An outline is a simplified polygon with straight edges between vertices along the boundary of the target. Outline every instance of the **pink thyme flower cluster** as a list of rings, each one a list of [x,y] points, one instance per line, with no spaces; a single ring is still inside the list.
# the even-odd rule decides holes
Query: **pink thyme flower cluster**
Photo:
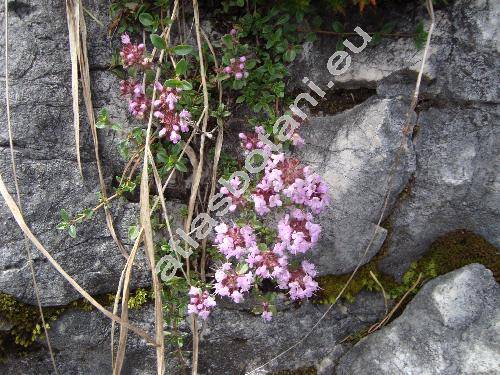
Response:
[[[213,309],[216,305],[215,300],[211,297],[207,291],[203,291],[199,288],[191,287],[189,291],[190,301],[188,305],[188,314],[194,314],[199,316],[203,319],[206,320]]]
[[[302,258],[317,244],[321,231],[321,226],[315,222],[314,215],[318,214],[329,204],[328,189],[321,176],[313,172],[309,167],[302,165],[298,159],[282,153],[272,153],[272,148],[260,139],[267,135],[262,127],[257,127],[255,133],[240,133],[239,137],[242,147],[246,153],[258,149],[263,150],[268,159],[263,173],[257,175],[248,192],[243,192],[242,183],[238,177],[229,180],[229,184],[221,188],[220,192],[230,200],[229,211],[234,212],[238,209],[243,210],[241,218],[253,218],[248,222],[256,222],[258,226],[220,223],[216,228],[215,245],[227,261],[215,273],[215,291],[217,295],[229,297],[238,303],[242,301],[246,292],[254,285],[258,286],[265,280],[271,281],[280,289],[286,292],[293,301],[312,297],[319,287],[314,278],[317,274],[314,264]],[[271,320],[273,315],[271,307],[267,299],[258,310],[265,322]],[[274,231],[256,218],[271,215],[273,211],[276,215],[268,223],[277,223]],[[293,266],[292,257],[301,256],[300,266]],[[245,202],[253,202],[253,210]],[[234,270],[245,270],[239,273]]]
[[[252,196],[256,212],[260,215],[264,215],[270,212],[272,208],[282,206],[285,197],[289,198],[293,204],[307,206],[314,214],[318,214],[329,204],[328,188],[322,179],[318,174],[313,173],[309,167],[303,167],[298,159],[292,158],[286,158],[284,154],[272,154],[269,159],[264,175],[260,182],[257,184],[256,189]]]
[[[244,207],[247,201],[242,192],[240,188],[241,181],[238,177],[234,177],[228,182],[234,191],[232,193],[227,187],[223,186],[220,188],[220,192],[226,196],[230,200],[231,204],[229,207],[229,212],[234,212],[238,206]]]
[[[248,253],[252,248],[256,246],[256,238],[252,228],[249,226],[244,226],[240,228],[239,226],[235,224],[231,227],[223,223],[214,228],[217,234],[214,241],[221,253],[225,255],[228,260],[232,257],[239,259]]]
[[[152,110],[155,121],[159,128],[159,137],[168,139],[175,144],[181,140],[181,134],[189,131],[192,123],[191,113],[187,109],[178,108],[181,97],[182,90],[177,88],[165,87],[157,81],[154,86],[158,95],[153,104],[151,98],[151,84],[141,84],[142,79],[134,79],[122,80],[120,86],[120,91],[123,96],[129,97],[129,111],[135,118],[144,120],[149,118]],[[120,53],[122,60],[124,69],[135,67],[150,68],[150,63],[145,56],[145,48],[144,44],[133,45],[128,34],[123,34],[121,38],[122,40],[122,49]]]
[[[271,147],[267,144],[260,140],[259,135],[264,135],[266,130],[261,126],[256,126],[254,132],[245,132],[239,133],[240,144],[244,149],[244,153],[247,154],[251,151],[256,149],[260,149],[264,151],[267,155],[271,155]]]
[[[230,58],[230,65],[226,66],[223,70],[226,74],[232,75],[236,78],[234,79],[240,80],[244,78],[247,78],[249,74],[246,70],[245,67],[246,57],[241,55],[238,59],[234,58]]]
[[[129,110],[134,117],[138,119],[144,119],[146,112],[148,112],[151,106],[151,101],[146,96],[142,85],[136,81],[131,81],[126,80],[122,81],[121,80],[120,89],[122,96],[129,96]]]
[[[290,292],[289,292],[291,300],[296,300],[301,299],[308,298],[312,297],[314,293],[318,288],[318,283],[313,279],[317,273],[314,264],[311,263],[305,260],[303,260],[300,267],[290,271],[290,276],[287,282],[287,286],[281,285],[279,286],[282,287],[289,288]]]
[[[181,138],[180,132],[184,133],[189,131],[189,126],[191,122],[191,113],[184,109],[177,113],[176,107],[180,97],[181,90],[176,88],[166,87],[157,82],[155,85],[159,96],[153,103],[154,113],[153,112],[154,117],[158,119],[162,127],[159,133],[160,138],[166,136],[175,144],[179,142]]]
[[[252,273],[253,272],[239,273],[234,270],[231,263],[224,263],[220,269],[215,272],[215,278],[216,282],[215,287],[215,293],[223,297],[229,297],[236,303],[242,302],[244,298],[244,293],[249,291],[254,281],[254,277]]]
[[[125,33],[121,36],[122,46],[120,53],[122,59],[123,67],[126,68],[133,66],[146,67],[149,65],[148,60],[144,55],[145,51],[145,46],[143,43],[136,45],[137,44],[132,44],[129,35]]]
[[[290,214],[286,214],[282,220],[281,219],[278,225],[279,237],[283,243],[292,254],[305,253],[313,247],[318,241],[321,230],[320,225],[312,223],[312,213],[305,213],[298,209],[294,209]]]

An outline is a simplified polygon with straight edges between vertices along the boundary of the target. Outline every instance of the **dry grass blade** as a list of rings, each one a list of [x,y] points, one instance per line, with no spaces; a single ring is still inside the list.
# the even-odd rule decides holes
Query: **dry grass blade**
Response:
[[[125,274],[123,282],[123,292],[121,300],[121,320],[128,323],[128,305],[130,290],[129,286],[131,277],[133,264],[142,239],[142,232],[136,239],[127,262],[124,270]],[[120,328],[119,346],[116,357],[116,361],[113,367],[113,375],[120,375],[126,351],[126,345],[128,333],[128,330],[123,324]],[[117,292],[115,302],[115,306],[117,307],[119,298],[118,297],[119,293]],[[121,289],[119,285],[118,291]],[[112,353],[114,349],[112,345]]]
[[[66,0],[67,23],[68,25],[70,50],[71,64],[71,76],[72,96],[73,118],[75,137],[75,143],[77,160],[79,171],[83,179],[83,173],[80,152],[80,131],[79,108],[79,97],[78,74],[78,56],[80,48],[80,32],[79,25],[80,11],[79,2],[74,0]]]
[[[370,270],[369,275],[370,273],[370,275],[381,289],[383,295],[385,310],[386,315],[388,311],[388,298],[385,290],[383,286],[378,279],[374,273]]]
[[[210,202],[215,193],[217,178],[217,174],[223,142],[224,132],[224,128],[223,124],[222,119],[218,119],[218,130],[216,142],[215,147],[214,158],[213,162],[211,183],[210,190],[207,201]],[[202,242],[202,253],[200,263],[200,274],[202,281],[206,281],[206,254],[207,238],[205,237]],[[211,52],[213,57],[216,70],[218,70],[219,66],[216,54],[214,48],[205,32],[200,28],[201,33],[207,44]],[[222,99],[223,93],[222,88],[222,84],[220,80],[218,80],[219,106],[223,105],[222,104]]]
[[[114,315],[101,305],[72,278],[51,255],[44,247],[34,235],[28,227],[19,209],[6,187],[1,174],[0,175],[0,193],[7,205],[18,225],[31,242],[48,260],[57,271],[89,302],[106,316],[111,319],[119,323],[124,325],[131,330],[150,343],[156,346],[156,341],[151,338],[146,332],[121,320],[118,316]]]
[[[126,265],[124,269],[123,269],[121,274],[117,291],[115,294],[112,313],[116,316],[118,312],[118,308],[120,297],[121,291],[123,287],[123,282],[125,275],[126,269]],[[114,352],[114,344],[115,326],[115,322],[113,321],[112,320],[110,337],[111,357],[111,363],[113,370],[114,368],[115,361]]]
[[[417,288],[421,281],[422,277],[422,273],[420,273],[417,279],[413,285],[409,288],[403,296],[394,307],[389,314],[386,315],[382,321],[374,325],[368,330],[368,334],[370,334],[374,332],[379,329],[387,323],[398,309],[401,305],[415,288]]]
[[[201,132],[199,164],[194,177],[188,209],[188,215],[185,226],[185,231],[188,232],[192,221],[196,199],[201,179],[204,162],[204,152],[205,140],[208,122],[209,114],[208,110],[209,106],[209,99],[202,43],[198,1],[196,0],[192,0],[193,7],[195,27],[201,78],[202,86],[203,90],[204,108],[206,111],[203,119]],[[193,348],[192,361],[192,374],[196,375],[198,371],[199,339],[196,316],[192,315]],[[186,259],[187,276],[189,277],[189,258]]]
[[[196,154],[192,147],[188,145],[186,145],[185,149],[185,153],[188,157],[195,173],[198,169],[198,165],[199,165],[196,155]]]
[[[87,115],[91,130],[94,146],[94,150],[99,178],[101,194],[104,202],[107,202],[107,191],[100,159],[99,144],[92,101],[88,55],[87,54],[87,32],[85,19],[82,14],[79,18],[80,40],[79,44],[80,48],[77,50],[78,56],[82,88]],[[128,253],[116,233],[114,226],[112,217],[108,207],[105,204],[104,208],[106,221],[108,229],[114,241],[125,258],[128,258]],[[80,0],[78,0],[79,7],[83,8]]]

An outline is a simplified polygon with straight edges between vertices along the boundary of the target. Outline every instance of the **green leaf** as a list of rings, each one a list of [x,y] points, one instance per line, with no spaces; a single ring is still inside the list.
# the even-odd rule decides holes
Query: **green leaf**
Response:
[[[176,55],[183,56],[190,54],[193,50],[193,47],[190,45],[178,45],[174,47],[173,50]]]
[[[336,44],[336,51],[342,51],[346,48],[345,47],[343,43],[343,42],[344,41],[338,40]]]
[[[139,16],[139,21],[145,26],[149,26],[153,25],[154,21],[153,17],[151,14],[147,13],[141,13]]]
[[[239,104],[244,102],[245,101],[245,97],[242,95],[243,96],[239,96],[236,100],[236,103]]]
[[[61,209],[60,212],[61,218],[63,222],[68,222],[70,219],[70,217],[68,213],[65,209]]]
[[[240,263],[236,268],[236,273],[240,275],[244,274],[248,271],[249,267],[248,264],[244,263]]]
[[[281,25],[287,23],[289,21],[290,17],[288,14],[286,14],[282,16],[277,20],[276,25]]]
[[[93,217],[94,211],[91,209],[88,208],[84,210],[83,213],[86,219],[91,219]]]
[[[168,87],[172,87],[177,88],[181,87],[181,81],[177,79],[169,79],[164,82],[164,86]]]
[[[340,33],[344,32],[344,28],[343,24],[338,21],[334,21],[332,25],[332,28],[335,32]]]
[[[283,54],[283,58],[285,62],[291,62],[295,59],[297,54],[295,50],[296,49],[289,49]]]
[[[167,48],[165,40],[160,36],[156,34],[151,34],[150,37],[151,43],[152,41],[153,46],[159,49],[165,49]]]
[[[222,41],[228,50],[233,48],[233,39],[231,35],[229,34],[227,34],[222,37]]]
[[[121,124],[117,123],[113,123],[112,125],[111,123],[111,129],[115,131],[118,131],[123,129],[123,126]]]
[[[128,228],[128,236],[131,241],[134,241],[139,235],[139,229],[137,225],[133,225]]]
[[[180,87],[185,91],[189,91],[193,89],[192,84],[189,82],[185,80],[182,80],[181,83]]]
[[[76,238],[76,234],[77,234],[75,225],[71,225],[68,230],[68,232],[70,236],[70,237],[75,238]]]
[[[188,64],[187,66],[187,61],[183,58],[177,63],[176,68],[176,73],[178,76],[183,75],[187,72]]]
[[[187,172],[188,170],[187,166],[185,164],[182,160],[179,160],[175,165],[175,169],[179,170],[181,172]]]
[[[67,222],[63,222],[59,223],[56,227],[56,229],[61,230],[65,230],[68,226]]]
[[[256,65],[256,61],[255,59],[252,59],[248,60],[245,64],[246,71],[247,70],[253,69]]]

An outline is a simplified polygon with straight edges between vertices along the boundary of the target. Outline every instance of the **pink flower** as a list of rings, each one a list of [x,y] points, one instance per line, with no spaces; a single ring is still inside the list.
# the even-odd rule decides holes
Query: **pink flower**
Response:
[[[214,241],[217,245],[217,247],[221,253],[225,255],[227,259],[234,257],[238,259],[247,254],[252,247],[256,246],[255,236],[251,227],[247,226],[241,228],[234,224],[231,228],[223,222],[214,228],[217,234]]]
[[[243,301],[243,294],[249,291],[254,280],[252,272],[249,272],[245,274],[237,274],[232,268],[231,263],[224,263],[222,267],[215,272],[215,293],[223,297],[226,296],[231,298],[236,303]]]
[[[262,305],[263,313],[262,311],[262,316],[263,320],[267,322],[272,320],[273,313],[269,310],[269,303],[265,302],[263,302]]]
[[[237,59],[233,58],[230,59],[230,65],[227,66],[222,69],[223,72],[227,74],[231,74],[238,80],[248,77],[248,73],[245,68],[246,56],[241,56]]]
[[[120,55],[122,59],[123,67],[127,68],[134,65],[141,67],[147,67],[149,64],[148,59],[144,55],[145,49],[145,45],[141,43],[137,45],[131,43],[130,38],[128,34],[123,34],[121,38],[122,44],[122,49]]]
[[[308,298],[310,298],[318,288],[318,283],[312,279],[316,276],[316,271],[314,265],[308,261],[304,260],[299,268],[290,272],[290,278],[288,282],[290,297],[293,300]]]
[[[320,225],[312,223],[312,215],[309,213],[305,213],[298,209],[294,209],[290,215],[287,214],[278,224],[278,230],[280,239],[286,244],[291,254],[304,253],[311,249],[318,240],[321,229]]]
[[[145,94],[142,86],[140,83],[136,83],[133,87],[133,89],[131,93],[131,97],[129,101],[129,110],[133,116],[139,119],[143,119],[147,111],[148,113],[151,106],[151,101],[147,98]],[[124,84],[124,90],[130,90],[130,87],[125,88]]]
[[[262,317],[264,320],[265,321],[271,321],[273,315],[271,311],[263,311],[262,316]]]
[[[157,82],[155,85],[156,89],[159,94],[158,99],[155,100],[154,105],[155,110],[153,114],[155,118],[157,118],[162,127],[159,133],[159,137],[167,137],[175,144],[181,140],[180,132],[184,133],[189,131],[189,127],[192,121],[191,120],[191,113],[184,109],[177,113],[176,106],[180,98],[181,89],[166,87]]]
[[[247,154],[251,151],[256,149],[260,149],[264,151],[267,155],[271,155],[271,150],[270,146],[266,144],[259,139],[259,135],[265,135],[266,132],[262,126],[256,126],[254,132],[239,133],[239,137],[241,141],[240,144],[245,150],[245,154]]]
[[[134,80],[133,81],[123,80],[120,83],[120,91],[122,96],[127,96],[132,95],[134,94],[134,90],[137,85],[138,82]]]
[[[241,181],[238,177],[235,177],[229,181],[232,187],[235,194],[231,193],[229,189],[224,186],[220,187],[220,192],[230,198],[231,202],[229,209],[230,212],[234,212],[238,206],[243,206],[246,204],[246,200],[244,196],[243,197],[243,192],[240,191],[240,187]]]
[[[189,291],[190,301],[188,305],[188,314],[192,314],[199,315],[205,321],[216,304],[215,300],[211,297],[207,291],[202,292],[200,288],[197,288],[192,286]]]
[[[284,190],[284,194],[291,199],[293,203],[305,205],[310,208],[313,213],[318,214],[329,204],[328,188],[322,179],[318,174],[312,173],[308,167],[303,168],[304,178],[298,178]]]
[[[277,243],[272,251],[262,251],[255,247],[251,251],[246,260],[249,265],[253,268],[255,268],[255,275],[267,279],[275,278],[277,281],[282,283],[288,281],[288,273],[287,269],[288,265],[288,259],[283,253],[284,246],[280,243]]]

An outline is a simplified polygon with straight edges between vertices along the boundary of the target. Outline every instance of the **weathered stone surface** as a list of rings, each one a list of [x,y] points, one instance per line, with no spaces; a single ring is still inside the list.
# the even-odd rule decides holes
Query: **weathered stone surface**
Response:
[[[299,340],[309,331],[326,310],[327,306],[307,304],[301,306],[283,305],[271,323],[265,323],[262,318],[251,313],[249,306],[228,305],[215,311],[205,325],[200,345],[200,374],[232,374],[250,371]],[[339,303],[309,337],[295,349],[258,373],[312,366],[317,368],[319,374],[330,374],[336,360],[345,352],[347,345],[337,343],[350,334],[380,319],[384,311],[383,300],[379,294],[362,293],[353,305]],[[61,374],[107,374],[111,373],[110,340],[110,320],[97,311],[69,310],[51,325],[50,336],[56,359]],[[127,354],[123,374],[155,374],[155,351],[133,333],[129,333]],[[46,349],[30,354],[27,358],[10,357],[5,364],[0,364],[0,370],[5,373],[15,370],[23,374],[51,373],[51,364]],[[130,310],[130,321],[153,335],[153,310],[151,305],[145,305],[139,310]],[[169,374],[177,373],[172,353],[167,354]]]
[[[500,289],[489,270],[479,264],[472,264],[430,281],[409,304],[401,316],[388,326],[362,340],[341,359],[336,370],[336,374],[444,374],[496,374],[500,366],[499,354],[500,350]]]
[[[408,104],[401,100],[372,98],[350,110],[334,116],[313,117],[307,127],[312,130],[305,133],[306,146],[301,150],[301,159],[322,175],[329,186],[332,200],[329,208],[317,219],[322,225],[322,236],[313,258],[318,264],[320,273],[345,273],[353,270],[360,260],[375,230],[383,205],[389,177],[392,173],[391,193],[389,201],[389,207],[406,184],[415,168],[414,152],[412,142],[403,142],[402,129]],[[375,239],[364,260],[365,263],[378,252],[386,236],[386,229],[379,227]],[[393,172],[392,167],[402,141],[403,145],[399,157],[399,164]]]
[[[433,85],[427,91],[434,95],[438,94],[442,97],[471,101],[499,102],[500,95],[500,78],[496,73],[500,66],[498,41],[500,6],[499,2],[483,0],[458,0],[451,6],[435,11],[436,21],[424,73],[425,79],[433,81]],[[423,52],[416,49],[414,42],[410,37],[394,38],[385,38],[378,44],[369,43],[364,50],[356,54],[350,52],[351,60],[350,68],[343,74],[334,77],[327,71],[327,62],[331,55],[335,53],[335,39],[327,35],[314,45],[309,43],[304,46],[304,53],[293,65],[293,75],[296,79],[291,80],[290,84],[299,89],[302,77],[307,76],[325,90],[329,81],[340,87],[374,87],[387,76],[400,71],[407,71],[416,74],[420,69]],[[415,25],[415,13],[412,18],[399,14],[395,18],[397,30],[407,30],[409,25]],[[429,20],[423,5],[416,15],[425,22],[425,29],[429,29]],[[347,39],[357,47],[362,46],[362,37],[350,35]],[[416,7],[409,3],[408,8]],[[413,10],[404,13],[412,14]]]
[[[417,260],[437,237],[457,229],[467,229],[479,234],[496,246],[500,246],[500,186],[498,150],[500,146],[499,109],[498,105],[480,105],[461,108],[449,105],[444,108],[431,108],[420,113],[418,121],[419,131],[415,139],[415,146],[417,157],[417,167],[411,187],[411,192],[395,209],[390,218],[392,230],[388,243],[388,254],[381,262],[383,271],[400,277],[411,262]]]
[[[71,95],[69,49],[64,1],[47,1],[34,4],[9,3],[9,32],[12,37],[9,42],[9,63],[11,90],[11,115],[21,196],[26,220],[40,240],[61,264],[65,270],[92,294],[109,292],[116,288],[125,260],[108,233],[102,212],[93,220],[78,227],[78,238],[72,241],[67,234],[54,229],[60,220],[59,211],[63,207],[73,214],[87,207],[92,207],[98,202],[96,194],[99,190],[92,141],[83,105],[81,109],[81,150],[85,180],[79,176],[76,162]],[[0,291],[10,294],[24,302],[35,303],[34,294],[21,233],[3,202],[0,207]],[[118,100],[118,80],[102,70],[111,53],[106,29],[88,19],[90,56],[95,70],[93,84],[96,112],[103,106],[110,108],[110,112],[122,119],[125,115],[126,105]],[[42,303],[47,306],[64,304],[80,296],[34,248],[33,255],[37,279],[40,285]],[[105,173],[109,187],[115,175],[120,174],[123,162],[116,153],[115,135],[107,131],[99,131]],[[5,94],[3,89],[0,95],[0,173],[14,195],[14,189],[11,170],[4,102]],[[112,206],[117,226],[121,228],[120,235],[126,240],[126,228],[136,222],[137,209],[135,204],[116,202]],[[140,255],[133,286],[149,284],[149,272]],[[108,5],[105,1],[85,5],[105,21]],[[2,33],[0,43],[3,49],[4,42]],[[1,72],[5,68],[1,61]]]
[[[291,306],[285,307],[268,324],[245,309],[234,310],[234,305],[225,309],[217,309],[208,323],[202,338],[200,363],[202,374],[225,374],[246,373],[265,363],[300,340],[314,325],[324,313],[327,307],[308,303],[298,308]],[[263,374],[285,369],[291,370],[304,367],[315,367],[319,374],[331,374],[334,363],[345,350],[346,346],[338,344],[344,338],[377,320],[383,314],[384,308],[383,299],[372,293],[362,293],[353,305],[339,304],[330,312],[309,337],[298,346],[254,374]]]
[[[50,338],[58,369],[61,374],[112,374],[110,337],[111,321],[101,313],[97,311],[68,310],[55,322],[51,323]],[[122,374],[156,374],[156,354],[154,348],[148,345],[136,335],[129,332],[126,355]],[[23,357],[9,357],[6,362],[0,365],[0,370],[4,373],[12,372],[18,374],[28,375],[53,373],[52,363],[46,349],[42,349]],[[154,317],[152,305],[147,305],[138,310],[130,310],[129,316],[130,322],[154,336]],[[118,340],[119,330],[117,329],[114,340]]]

